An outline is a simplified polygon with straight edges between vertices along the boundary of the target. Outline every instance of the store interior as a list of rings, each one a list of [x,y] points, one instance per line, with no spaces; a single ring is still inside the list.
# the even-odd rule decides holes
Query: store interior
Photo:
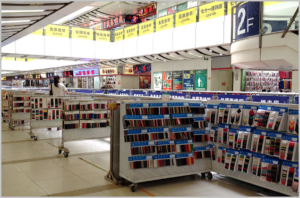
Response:
[[[184,197],[299,196],[298,182],[299,152],[298,118],[299,114],[299,60],[298,56],[299,2],[293,1],[268,2],[198,1],[78,1],[70,2],[62,1],[17,2],[3,1],[1,6],[2,32],[1,62],[2,162],[2,196],[28,197],[35,196],[102,196],[107,197],[126,196],[153,197],[176,196]],[[50,95],[57,78],[68,93],[64,95]]]

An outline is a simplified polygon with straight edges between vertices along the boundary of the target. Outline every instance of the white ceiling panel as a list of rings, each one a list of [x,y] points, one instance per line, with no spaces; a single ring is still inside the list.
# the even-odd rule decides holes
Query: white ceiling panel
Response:
[[[52,13],[52,11],[45,11],[43,12],[20,12],[6,13],[2,13],[2,17],[15,17],[30,16],[41,16],[48,15]]]
[[[38,20],[42,18],[44,16],[31,16],[17,17],[3,17],[2,15],[2,21],[13,21],[28,20]]]

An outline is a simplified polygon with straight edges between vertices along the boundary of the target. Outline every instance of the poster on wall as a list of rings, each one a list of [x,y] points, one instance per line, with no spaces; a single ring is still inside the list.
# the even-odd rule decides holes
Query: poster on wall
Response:
[[[140,83],[139,88],[142,89],[150,89],[151,87],[151,75],[146,75],[148,76],[140,76]]]
[[[183,72],[181,71],[175,71],[177,72],[173,72],[173,90],[182,90],[183,86],[182,87],[182,82]]]
[[[163,72],[162,76],[163,82],[163,90],[172,90],[172,72]]]
[[[194,71],[192,70],[190,71],[184,71],[183,82],[183,89],[186,90],[194,90]]]
[[[195,71],[195,90],[198,91],[206,91],[207,89],[207,70],[197,70],[199,71]]]
[[[154,81],[154,90],[161,90],[162,88],[162,72],[155,72],[153,73]]]

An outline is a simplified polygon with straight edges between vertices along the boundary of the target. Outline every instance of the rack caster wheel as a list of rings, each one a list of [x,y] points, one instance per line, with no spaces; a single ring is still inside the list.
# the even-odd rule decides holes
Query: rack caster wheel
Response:
[[[205,173],[201,173],[201,177],[204,178],[205,178]]]
[[[207,174],[207,178],[210,180],[212,180],[213,176],[211,172],[208,172]]]
[[[31,139],[33,139],[33,136],[30,136]]]
[[[61,154],[62,152],[61,148],[60,150],[59,148],[58,153]]]
[[[121,185],[125,185],[125,181],[126,182],[124,178],[121,178]]]
[[[136,185],[132,185],[131,187],[131,191],[134,192],[136,191],[137,186]]]
[[[69,153],[64,153],[64,157],[67,158]]]
[[[38,139],[38,137],[34,137],[34,141],[37,141]]]

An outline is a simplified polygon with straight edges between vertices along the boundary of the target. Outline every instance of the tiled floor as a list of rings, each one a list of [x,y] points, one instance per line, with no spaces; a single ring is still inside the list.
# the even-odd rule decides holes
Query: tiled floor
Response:
[[[201,197],[210,197],[233,196],[237,197],[244,196],[268,196],[269,191],[229,178],[214,173],[214,180],[209,180],[201,177],[189,176],[157,181],[150,182],[139,184],[137,191],[133,193],[128,186],[115,185],[104,179],[109,167],[109,138],[105,138],[97,140],[90,140],[67,142],[64,147],[69,148],[71,153],[67,159],[60,155],[59,156],[57,146],[61,145],[61,132],[54,129],[50,131],[44,130],[40,130],[36,132],[40,138],[38,141],[31,140],[27,134],[28,130],[18,130],[10,131],[4,123],[2,129],[2,196],[82,196],[86,197],[91,196],[99,197],[112,196],[162,196]]]

